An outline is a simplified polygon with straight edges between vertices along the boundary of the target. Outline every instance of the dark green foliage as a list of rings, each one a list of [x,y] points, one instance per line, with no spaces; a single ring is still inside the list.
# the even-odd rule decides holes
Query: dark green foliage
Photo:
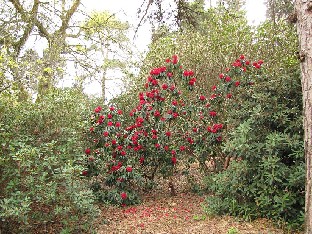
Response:
[[[302,107],[299,71],[294,69],[296,71],[277,77],[272,77],[264,75],[257,80],[253,92],[241,94],[235,109],[233,108],[228,117],[228,124],[233,127],[229,131],[228,140],[222,150],[234,159],[227,170],[215,175],[210,176],[207,182],[208,189],[215,195],[207,199],[207,212],[211,214],[222,214],[226,213],[240,216],[247,219],[255,218],[260,216],[285,222],[292,227],[299,228],[303,220],[305,170],[303,149]]]
[[[81,231],[85,233],[89,232],[92,225],[92,219],[97,215],[98,211],[94,204],[94,196],[84,181],[80,179],[80,173],[83,168],[79,165],[81,160],[84,160],[82,147],[84,142],[82,132],[84,128],[84,117],[90,103],[85,96],[75,90],[57,90],[50,95],[41,99],[39,103],[23,102],[16,102],[14,95],[1,95],[0,100],[0,138],[1,144],[0,153],[0,183],[1,187],[0,196],[0,209],[1,225],[6,233],[32,233],[33,229],[45,223],[48,227],[52,223],[59,222],[59,227],[72,231]],[[79,220],[85,222],[80,225],[76,225]],[[12,227],[13,222],[15,227]]]

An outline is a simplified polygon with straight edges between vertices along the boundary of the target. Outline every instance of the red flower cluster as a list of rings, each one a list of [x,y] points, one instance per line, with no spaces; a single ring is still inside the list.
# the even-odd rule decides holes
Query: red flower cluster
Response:
[[[150,71],[150,75],[156,76],[160,75],[160,74],[165,72],[167,68],[165,66],[163,67],[155,68]]]
[[[229,68],[219,75],[221,85],[211,87],[213,93],[193,94],[198,100],[186,99],[188,90],[196,90],[192,88],[197,81],[192,70],[183,70],[179,63],[178,56],[174,55],[166,60],[167,66],[155,68],[151,70],[145,85],[146,90],[139,93],[137,106],[129,114],[133,122],[123,128],[123,112],[112,105],[107,112],[99,106],[95,108],[92,119],[93,125],[89,130],[92,137],[94,147],[85,150],[86,158],[89,165],[95,166],[104,158],[107,162],[109,180],[117,182],[114,186],[119,187],[121,182],[125,186],[129,180],[133,179],[140,170],[133,170],[132,166],[122,166],[127,165],[140,166],[142,170],[156,166],[166,168],[166,170],[159,170],[167,173],[169,168],[173,169],[177,162],[177,158],[188,157],[192,154],[196,154],[196,149],[206,150],[208,148],[219,147],[222,137],[223,124],[219,123],[222,116],[222,111],[220,107],[223,103],[228,104],[235,100],[237,90],[241,90],[255,81],[249,79],[248,72],[254,68],[259,69],[264,61],[259,60],[249,67],[250,62],[245,60],[245,56],[241,55],[232,65],[231,69]],[[132,197],[124,191],[131,191],[129,187],[120,187],[120,195],[122,200]],[[179,85],[183,81],[185,96],[179,89]],[[86,175],[92,175],[92,172],[86,171]],[[242,72],[246,72],[243,76],[239,76]],[[160,165],[159,157],[162,159]],[[134,161],[138,165],[133,165]]]

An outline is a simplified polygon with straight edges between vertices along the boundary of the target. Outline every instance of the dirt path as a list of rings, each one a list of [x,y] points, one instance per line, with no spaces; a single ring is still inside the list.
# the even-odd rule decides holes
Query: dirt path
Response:
[[[227,216],[214,218],[206,216],[202,209],[201,204],[205,199],[197,195],[181,193],[175,197],[163,196],[159,198],[156,196],[145,197],[141,205],[121,208],[119,207],[106,207],[102,209],[102,216],[100,220],[102,221],[98,230],[99,234],[125,233],[130,234],[140,233],[145,234],[180,234],[184,233],[195,234],[224,234],[228,233],[233,234],[280,234],[285,233],[281,230],[273,227],[274,226],[265,220],[258,220],[252,223],[239,221]],[[232,233],[228,231],[232,229]]]

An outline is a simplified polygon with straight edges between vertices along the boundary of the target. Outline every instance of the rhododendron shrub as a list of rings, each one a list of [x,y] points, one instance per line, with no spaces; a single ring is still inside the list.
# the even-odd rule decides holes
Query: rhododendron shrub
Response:
[[[140,184],[141,176],[140,172],[134,168],[135,162],[135,158],[130,154],[128,140],[128,131],[123,126],[124,118],[122,110],[118,109],[114,106],[105,109],[100,106],[95,108],[93,113],[90,118],[91,126],[88,131],[89,140],[91,144],[90,147],[85,149],[86,161],[86,170],[82,172],[82,175],[89,177],[98,176],[105,176],[105,183],[100,185],[105,190],[105,194],[101,194],[101,197],[105,200],[115,203],[126,204],[131,204],[137,201],[137,196],[135,192],[135,186]]]
[[[104,175],[106,185],[119,191],[121,195],[120,203],[124,204],[129,198],[128,194],[134,191],[135,186],[141,179],[140,175],[147,179],[153,180],[156,174],[165,177],[171,177],[179,169],[188,167],[189,163],[199,161],[202,168],[208,171],[207,161],[212,160],[215,169],[224,162],[225,158],[222,154],[220,146],[226,137],[225,133],[227,112],[239,106],[239,100],[235,100],[235,93],[250,90],[256,78],[256,74],[261,67],[262,61],[251,63],[245,59],[243,55],[233,63],[231,67],[219,76],[220,82],[212,87],[202,91],[196,87],[197,79],[193,70],[183,68],[175,54],[172,58],[166,60],[165,65],[151,70],[144,86],[145,90],[139,93],[136,107],[129,113],[124,113],[114,106],[105,109],[97,107],[91,117],[92,125],[89,130],[90,141],[92,145],[85,150],[87,161],[87,170],[82,173],[86,176]],[[124,114],[129,114],[132,123],[125,125]]]

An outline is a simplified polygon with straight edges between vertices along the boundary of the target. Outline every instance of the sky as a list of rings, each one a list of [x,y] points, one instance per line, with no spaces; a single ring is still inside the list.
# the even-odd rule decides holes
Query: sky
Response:
[[[128,21],[130,24],[137,25],[138,21],[137,16],[137,11],[141,4],[142,0],[112,0],[114,1],[108,0],[82,0],[82,4],[85,6],[87,11],[91,13],[92,11],[96,11],[107,10],[115,14],[122,20]],[[246,0],[246,4],[245,9],[247,13],[247,18],[250,23],[254,25],[259,24],[260,22],[265,20],[265,14],[266,8],[264,4],[264,0]],[[138,35],[136,43],[140,50],[144,50],[149,42],[150,38],[149,27],[147,24],[141,27],[138,32]],[[213,5],[217,0],[211,0]]]
[[[138,23],[137,11],[141,4],[143,0],[82,0],[82,4],[86,9],[87,12],[108,10],[112,13],[115,13],[118,18],[123,21],[127,21],[135,27]],[[246,4],[245,9],[247,13],[247,18],[250,24],[256,25],[265,20],[265,14],[266,8],[264,4],[264,0],[246,0]],[[145,24],[139,28],[136,38],[134,42],[138,49],[142,52],[146,51],[149,43],[151,34],[149,25]],[[108,99],[116,95],[121,92],[120,86],[122,86],[121,82],[117,80],[113,81],[107,81],[106,85],[107,89]],[[97,95],[101,92],[99,84],[92,83],[86,86],[85,91],[90,94],[94,94]],[[216,0],[212,0],[212,4],[215,4]]]

